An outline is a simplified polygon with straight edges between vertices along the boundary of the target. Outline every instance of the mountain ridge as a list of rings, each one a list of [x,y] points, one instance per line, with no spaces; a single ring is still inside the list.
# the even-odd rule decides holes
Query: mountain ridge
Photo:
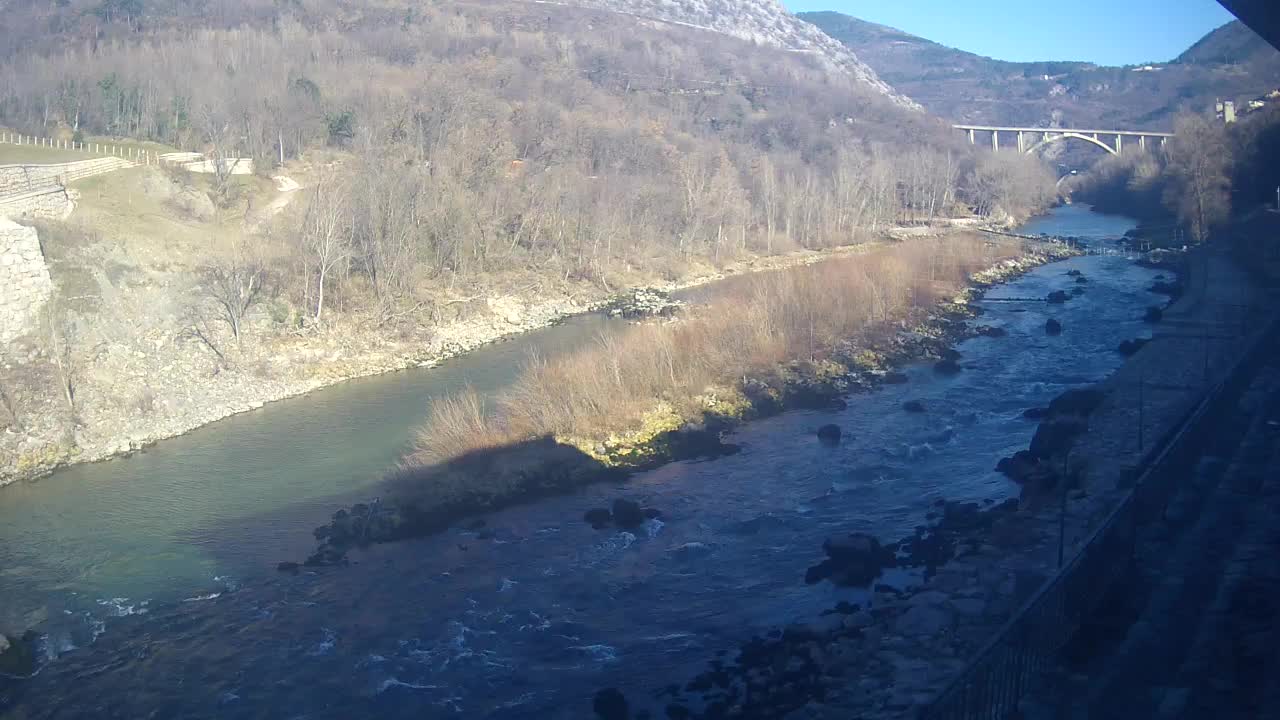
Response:
[[[953,48],[897,29],[829,11],[797,15],[853,49],[882,79],[936,114],[957,123],[1066,126],[1095,126],[1148,130],[1167,130],[1180,109],[1210,109],[1217,99],[1234,99],[1240,105],[1275,88],[1280,81],[1280,53],[1237,20],[1216,29],[1174,59],[1160,64],[1114,67],[1079,61],[1016,62],[1000,60]]]
[[[897,105],[915,110],[923,109],[921,105],[886,82],[849,47],[789,11],[777,0],[737,0],[731,3],[724,0],[578,0],[550,3],[545,0],[531,0],[536,3],[556,4],[602,10],[706,30],[792,52],[808,52],[817,55],[830,69],[846,73],[892,100]]]

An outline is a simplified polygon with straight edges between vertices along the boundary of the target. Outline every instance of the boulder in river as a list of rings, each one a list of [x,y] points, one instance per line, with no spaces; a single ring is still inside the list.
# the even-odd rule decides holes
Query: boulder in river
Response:
[[[35,672],[37,665],[37,659],[35,649],[39,636],[36,632],[29,630],[20,637],[10,637],[0,634],[0,675],[7,675],[17,677],[28,677]]]
[[[1078,284],[1087,284],[1089,281],[1087,277],[1080,275],[1075,278],[1075,282]]]
[[[1082,271],[1078,269],[1073,269],[1066,272],[1065,274],[1069,276],[1078,277],[1084,276],[1083,275]]]
[[[584,520],[588,523],[595,529],[601,529],[612,523],[613,519],[611,511],[607,508],[594,508],[584,512]]]
[[[1049,304],[1064,304],[1068,299],[1068,294],[1064,291],[1058,290],[1050,292],[1046,299]]]
[[[1141,338],[1130,340],[1125,340],[1120,343],[1117,349],[1119,353],[1127,357],[1136,354],[1148,341],[1149,339]]]
[[[1018,484],[1023,484],[1036,469],[1037,461],[1029,450],[1021,450],[1012,455],[1001,459],[996,466],[995,470],[1005,475]]]
[[[961,371],[961,367],[957,360],[948,358],[937,361],[934,365],[934,371],[939,374],[946,375],[953,375],[957,374]]]
[[[615,688],[606,688],[597,692],[594,697],[592,706],[596,716],[601,720],[630,720],[631,716],[629,706],[622,692]]]
[[[612,503],[612,517],[617,526],[624,529],[634,529],[643,524],[646,518],[644,511],[640,504],[634,501],[618,498]]]
[[[1106,396],[1103,391],[1093,388],[1079,388],[1065,391],[1053,399],[1049,405],[1049,413],[1055,415],[1070,415],[1087,416],[1100,405]]]
[[[640,288],[616,296],[602,308],[610,316],[631,319],[659,316],[667,317],[672,315],[683,306],[682,302],[672,298],[665,292],[650,288]]]
[[[995,338],[1007,336],[1007,331],[1002,327],[996,326],[984,325],[975,327],[976,332],[982,336]]]
[[[912,400],[903,403],[903,408],[906,412],[913,413],[922,413],[926,412],[926,408],[922,402],[918,400]]]
[[[833,446],[840,443],[842,436],[842,432],[839,426],[832,424],[828,424],[821,427],[817,430],[817,438],[824,444]]]
[[[811,584],[827,578],[838,585],[868,587],[890,560],[889,554],[875,537],[861,533],[829,537],[823,544],[823,551],[829,557],[821,563],[809,569],[806,575],[806,582]]]
[[[1061,335],[1063,328],[1061,322],[1055,318],[1049,318],[1045,324],[1045,331],[1047,335],[1054,336]]]
[[[1061,454],[1068,450],[1075,438],[1087,428],[1083,420],[1077,417],[1066,416],[1064,417],[1054,417],[1041,423],[1031,441],[1030,446],[1030,454],[1038,459],[1044,459]]]

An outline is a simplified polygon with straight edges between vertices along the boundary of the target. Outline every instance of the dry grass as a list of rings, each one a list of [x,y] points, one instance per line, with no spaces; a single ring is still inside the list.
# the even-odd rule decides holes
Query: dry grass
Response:
[[[435,403],[408,464],[422,466],[443,462],[477,450],[545,436],[591,440],[638,429],[658,407],[668,408],[682,418],[694,418],[701,407],[699,396],[739,386],[744,377],[771,372],[789,361],[826,359],[842,349],[846,356],[883,338],[962,287],[971,273],[1018,254],[1017,244],[992,246],[971,235],[935,240],[915,240],[856,257],[743,278],[730,284],[723,293],[673,324],[643,324],[600,335],[593,345],[550,361],[536,357],[490,413],[471,389]]]

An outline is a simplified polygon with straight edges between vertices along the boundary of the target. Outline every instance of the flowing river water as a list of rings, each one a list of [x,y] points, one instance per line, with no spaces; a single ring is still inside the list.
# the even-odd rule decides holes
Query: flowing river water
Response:
[[[279,560],[300,559],[315,546],[310,533],[338,507],[379,494],[378,479],[405,449],[433,399],[468,384],[485,394],[500,394],[532,348],[545,355],[579,348],[612,320],[586,315],[435,367],[355,381],[222,421],[128,458],[67,469],[45,479],[0,489],[0,627],[36,627],[42,634],[43,667],[30,681],[0,681],[0,713],[23,717],[259,717],[578,718],[589,715],[591,693],[606,685],[643,695],[688,678],[718,653],[789,620],[811,616],[857,592],[803,583],[804,570],[820,558],[821,539],[835,532],[866,531],[889,540],[911,534],[937,499],[996,502],[1017,489],[992,469],[998,459],[1026,446],[1036,426],[1020,414],[1071,388],[1103,378],[1120,364],[1117,343],[1143,334],[1142,309],[1163,300],[1147,291],[1155,274],[1120,255],[1082,257],[1046,266],[989,293],[982,323],[1006,328],[1008,336],[962,342],[962,374],[937,377],[926,364],[906,369],[911,381],[852,398],[845,411],[794,411],[746,425],[729,438],[741,452],[713,460],[672,463],[619,484],[601,484],[488,516],[485,525],[355,553],[352,566],[287,577],[273,570]],[[1134,226],[1134,221],[1068,205],[1030,223],[1023,232],[1080,236],[1101,247]],[[635,533],[591,529],[581,515],[618,497],[634,498],[665,513]],[[999,300],[1040,297],[1075,286],[1069,268],[1089,277],[1086,294],[1063,305]],[[828,422],[845,428],[846,441],[834,449],[817,443],[813,429]],[[1063,335],[1047,338],[1042,327],[1050,315],[1063,321]],[[929,412],[905,413],[906,400],[920,400]]]

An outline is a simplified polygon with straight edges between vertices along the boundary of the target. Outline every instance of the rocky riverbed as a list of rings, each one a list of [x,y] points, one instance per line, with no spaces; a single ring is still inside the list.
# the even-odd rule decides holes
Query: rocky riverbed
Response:
[[[971,504],[941,503],[934,522],[918,529],[914,537],[888,544],[865,534],[831,537],[821,547],[826,558],[809,570],[810,582],[831,581],[867,587],[864,603],[843,602],[811,620],[794,623],[748,641],[733,656],[710,661],[708,669],[682,685],[672,685],[651,698],[626,698],[613,688],[600,691],[597,717],[612,719],[644,716],[630,713],[633,707],[656,717],[658,707],[670,718],[769,718],[902,718],[922,709],[1054,571],[1053,557],[1058,519],[1053,507],[1059,494],[1070,499],[1067,539],[1069,554],[1124,495],[1130,452],[1116,452],[1120,426],[1132,422],[1134,406],[1129,379],[1135,376],[1186,377],[1198,371],[1194,353],[1167,351],[1161,355],[1140,351],[1115,375],[1094,387],[1067,391],[1034,416],[1042,421],[1028,450],[1001,461],[1001,469],[1022,487],[1022,499],[984,508]],[[1192,384],[1150,405],[1143,413],[1155,437],[1180,420],[1199,395]],[[1221,317],[1231,298],[1228,293],[1209,291],[1194,300],[1173,303],[1168,310],[1181,323]],[[1255,337],[1247,329],[1218,349],[1205,369],[1223,373]],[[1221,258],[1201,258],[1222,281],[1247,282]],[[904,585],[879,580],[892,567],[914,567],[925,571]],[[1260,321],[1242,326],[1256,330],[1267,323]]]
[[[304,562],[308,567],[344,563],[349,548],[406,539],[442,530],[463,517],[475,515],[683,459],[714,456],[734,450],[721,442],[721,435],[743,422],[797,408],[821,408],[843,403],[842,395],[870,391],[901,376],[896,370],[907,363],[936,358],[935,370],[945,375],[961,372],[960,355],[951,347],[964,338],[976,336],[1001,337],[999,329],[970,323],[979,311],[974,304],[986,289],[1007,281],[1041,265],[1079,254],[1064,245],[1045,243],[1020,256],[975,273],[968,287],[920,317],[902,320],[886,342],[868,347],[849,345],[838,349],[828,361],[797,361],[766,375],[745,378],[738,389],[742,400],[722,400],[695,418],[676,418],[622,443],[612,439],[587,450],[549,437],[475,453],[426,469],[402,470],[393,476],[392,487],[402,499],[389,503],[374,515],[365,503],[337,511],[332,521],[314,532],[321,545]],[[640,295],[642,307],[666,308],[660,300]],[[294,570],[298,563],[285,559],[281,569]],[[625,299],[615,307],[636,307],[632,299]],[[839,442],[839,430],[825,441]],[[358,533],[350,529],[352,522],[358,523]],[[465,484],[452,481],[465,476]]]

